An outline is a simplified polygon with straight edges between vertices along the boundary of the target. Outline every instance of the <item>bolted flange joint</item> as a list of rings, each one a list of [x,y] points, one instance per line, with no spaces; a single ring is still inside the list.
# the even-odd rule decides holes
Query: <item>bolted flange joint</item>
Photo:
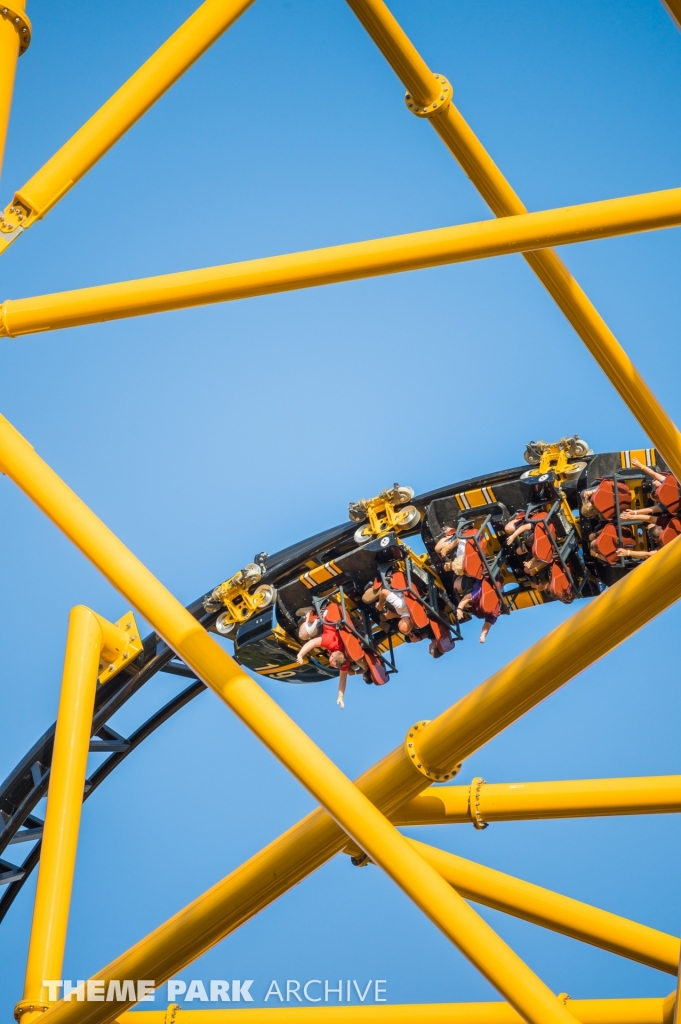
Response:
[[[456,776],[462,767],[461,763],[456,764],[453,768],[433,768],[425,764],[418,750],[418,740],[425,730],[430,720],[423,720],[416,723],[409,729],[405,738],[404,747],[407,756],[417,771],[434,783],[448,781]]]
[[[175,1003],[170,1003],[167,1008],[164,1020],[164,1024],[174,1024],[177,1016],[181,1008],[179,1004]]]
[[[16,1004],[14,1011],[14,1019],[19,1022],[25,1013],[38,1012],[45,1012],[50,1008],[50,1004],[37,1002],[33,1000],[22,1000]]]
[[[0,15],[6,20],[11,22],[17,32],[19,39],[19,56],[23,55],[30,45],[32,34],[32,28],[31,23],[26,14],[23,10],[8,3],[0,3]]]
[[[488,828],[488,823],[484,822],[480,808],[480,793],[481,787],[485,784],[485,780],[480,777],[476,777],[471,781],[469,800],[469,810],[473,825],[476,830],[482,830]]]
[[[421,118],[430,118],[448,106],[453,98],[453,89],[448,80],[442,75],[435,74],[433,94],[426,105],[419,104],[409,92],[405,96],[405,104],[412,113]]]

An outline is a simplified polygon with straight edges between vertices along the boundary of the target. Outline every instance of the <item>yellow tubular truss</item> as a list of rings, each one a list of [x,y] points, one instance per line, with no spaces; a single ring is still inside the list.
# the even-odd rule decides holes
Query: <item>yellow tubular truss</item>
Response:
[[[525,253],[525,258],[575,329],[648,436],[663,454],[675,474],[681,479],[681,435],[598,312],[557,254],[548,248]],[[525,214],[527,209],[452,102],[431,112],[428,119],[497,217],[503,218]],[[382,0],[347,0],[349,5],[410,93],[422,105],[432,103],[440,91],[434,75]],[[680,0],[671,0],[670,8],[675,15]]]
[[[0,416],[0,466],[139,611],[192,670],[215,691],[323,806],[98,973],[98,980],[153,978],[158,986],[352,841],[382,868],[505,997],[507,1003],[305,1009],[308,1024],[314,1017],[403,1023],[417,1015],[430,1024],[571,1024],[673,1024],[676,999],[572,1001],[565,994],[556,998],[465,901],[464,897],[676,975],[680,945],[678,938],[403,837],[394,824],[497,821],[598,814],[651,813],[681,809],[681,777],[495,785],[429,790],[430,779],[447,777],[461,760],[681,597],[681,543],[671,544],[491,677],[432,722],[412,725],[408,740],[352,784],[42,460],[12,426]],[[450,83],[430,70],[381,0],[347,0],[407,88],[407,107],[431,123],[500,220],[473,224],[4,303],[0,310],[0,336],[12,336],[517,252],[522,253],[675,473],[681,478],[681,436],[552,246],[681,225],[681,189],[530,214],[452,103]],[[41,1015],[55,1024],[102,1024],[129,1017],[122,1003],[72,1002],[48,1006],[42,981],[61,975],[98,671],[117,669],[133,636],[80,606],[71,614],[23,1001],[17,1007],[17,1018],[31,1024]],[[0,251],[51,208],[253,1],[208,0],[17,194],[0,220]],[[6,134],[17,56],[26,48],[5,9],[0,15],[0,167]],[[272,1011],[298,1021],[300,1009],[246,1011],[252,1024],[267,1024]],[[22,0],[14,0],[15,22],[30,31]],[[226,1011],[202,1011],[206,1024],[223,1024]],[[141,1024],[162,1024],[163,1012],[150,1012]],[[679,0],[666,0],[671,13],[679,21]]]
[[[210,685],[325,806],[350,837],[392,876],[442,930],[451,936],[528,1021],[556,1019],[564,1012],[546,988],[477,916],[460,910],[466,906],[421,859],[403,854],[407,845],[361,794],[362,788],[386,812],[425,788],[426,776],[415,770],[403,745],[360,780],[361,789],[354,787],[279,708],[228,656],[190,615],[35,453],[4,417],[0,421],[0,466],[129,600],[194,671]],[[420,762],[436,773],[454,764],[681,596],[681,545],[673,543],[552,632],[422,730],[414,741]],[[306,862],[285,863],[286,841],[274,844],[278,871],[259,879],[256,899],[233,920],[234,907],[229,907],[230,879],[221,883],[100,972],[99,978],[154,978],[159,984],[233,928],[343,846],[344,834],[314,812],[302,825],[302,849]],[[56,1020],[110,1021],[124,1008],[103,1003],[59,1003],[46,1014]],[[247,880],[240,875],[236,899],[249,897]]]
[[[276,703],[251,679],[183,607],[40,459],[19,433],[5,421],[0,424],[0,462],[4,470],[89,557],[119,591],[128,597],[165,641],[202,680],[212,688],[265,745],[319,801],[360,848],[389,875],[443,933],[468,957],[529,1024],[568,1024],[569,1014],[546,986],[395,829],[382,814],[319,749]],[[64,1020],[74,1015],[87,1021],[99,1015],[101,1004],[62,1002],[46,1012],[45,1019]],[[104,1012],[110,1020],[124,1007],[110,1006]]]
[[[637,231],[655,230],[681,224],[681,188],[505,218],[308,251],[29,298],[6,300],[0,308],[0,336],[16,336],[110,320],[305,288],[519,252],[544,246],[584,241]]]
[[[57,152],[15,195],[5,214],[7,226],[25,228],[44,216],[179,78],[239,17],[252,4],[254,0],[206,0],[197,10]],[[0,254],[15,237],[0,233]],[[19,219],[10,212],[12,207],[23,210]]]
[[[85,606],[77,606],[70,614],[62,683],[51,769],[41,855],[26,972],[23,1001],[17,1006],[16,1019],[24,1018],[25,1024],[37,1018],[48,1006],[43,980],[61,978],[85,780],[95,694],[101,657],[111,663],[127,648],[129,637],[123,630],[101,618]]]
[[[486,783],[475,786],[432,787],[403,805],[389,817],[397,825],[427,825],[481,822],[485,823],[537,819],[680,812],[681,808],[681,776],[650,777],[497,784]],[[473,802],[477,800],[477,813],[472,813]]]

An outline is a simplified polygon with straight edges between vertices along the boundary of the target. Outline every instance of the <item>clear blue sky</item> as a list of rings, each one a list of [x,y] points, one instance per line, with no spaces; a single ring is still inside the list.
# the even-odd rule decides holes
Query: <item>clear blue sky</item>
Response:
[[[597,451],[643,445],[643,433],[519,256],[7,341],[0,348],[0,409],[97,513],[185,603],[217,584],[263,549],[271,552],[345,519],[348,500],[373,494],[396,480],[421,490],[518,463],[527,440],[580,432]],[[402,87],[342,0],[260,0],[54,210],[1,258],[1,300],[485,218],[485,205],[431,129],[405,111]],[[394,0],[393,9],[432,67],[449,77],[464,115],[532,210],[678,186],[681,161],[681,35],[657,0],[579,0],[558,4],[493,0]],[[126,761],[85,807],[64,973],[75,980],[91,974],[300,818],[313,802],[212,694],[204,694]],[[260,1001],[271,979],[386,979],[389,1002],[494,999],[490,988],[375,867],[358,871],[340,856],[184,971],[183,978],[252,978]],[[674,608],[466,761],[461,780],[511,781],[677,773],[681,706],[675,636],[681,616]],[[30,0],[35,41],[20,62],[2,186],[2,204],[193,10],[191,0],[91,4]],[[81,601],[113,620],[125,612],[124,602],[6,479],[0,484],[2,523],[2,680],[0,776],[4,776],[55,717],[68,610]],[[413,830],[421,839],[672,933],[681,931],[677,817],[657,816]],[[434,716],[572,611],[551,606],[503,619],[483,649],[471,637],[453,655],[434,664],[418,647],[400,653],[400,673],[382,690],[351,684],[346,712],[336,710],[332,688],[262,684],[352,777],[395,746],[415,718]],[[680,232],[669,231],[567,248],[563,256],[678,423]],[[667,994],[673,978],[486,910],[484,915],[553,990],[584,998]],[[27,885],[0,929],[0,1005],[7,1020],[21,992],[34,889]],[[112,724],[125,733],[176,689],[170,677],[159,677]]]

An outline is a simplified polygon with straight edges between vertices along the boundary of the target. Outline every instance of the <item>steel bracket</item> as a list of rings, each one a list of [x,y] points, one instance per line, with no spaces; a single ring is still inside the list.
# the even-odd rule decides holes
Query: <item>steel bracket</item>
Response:
[[[164,1019],[164,1024],[174,1024],[177,1015],[181,1008],[178,1003],[170,1003],[167,1008]]]
[[[143,645],[133,612],[129,611],[114,624],[128,635],[127,645],[117,652],[115,660],[111,661],[101,659],[99,666],[98,684],[103,685],[118,674],[121,670],[129,665],[143,651]]]

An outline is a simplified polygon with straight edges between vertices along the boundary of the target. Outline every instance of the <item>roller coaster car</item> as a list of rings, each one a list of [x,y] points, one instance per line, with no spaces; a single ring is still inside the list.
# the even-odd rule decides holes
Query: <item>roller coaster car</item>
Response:
[[[444,569],[444,560],[434,551],[437,541],[448,529],[466,541],[462,569],[464,575],[483,580],[481,600],[482,611],[493,614],[505,613],[554,599],[565,600],[572,596],[585,596],[598,592],[597,583],[589,580],[580,552],[581,534],[568,495],[576,499],[576,483],[583,470],[577,475],[571,465],[563,481],[553,469],[530,476],[519,471],[515,479],[502,480],[478,494],[472,490],[434,501],[429,507],[424,524],[423,539],[435,567],[441,575],[451,597],[455,599],[453,575]],[[512,523],[514,527],[526,524],[531,528],[523,535],[524,549],[520,554],[516,543],[509,547],[505,527]],[[524,563],[531,558],[546,566],[543,573],[527,572]]]
[[[644,524],[623,520],[621,513],[641,511],[660,500],[659,493],[668,481],[666,496],[678,500],[678,489],[675,478],[669,474],[653,498],[654,481],[641,470],[632,464],[634,459],[658,472],[668,474],[668,468],[653,448],[640,450],[595,455],[589,462],[583,489],[592,492],[590,500],[596,511],[596,515],[584,518],[584,560],[587,567],[605,586],[610,586],[641,562],[636,558],[617,555],[617,550],[648,551],[650,540]],[[586,537],[593,538],[588,544]]]
[[[654,504],[665,485],[666,506],[681,507],[676,480],[669,476],[652,496],[652,481],[631,463],[634,458],[660,472],[669,471],[653,449],[594,455],[582,439],[572,436],[554,444],[534,442],[526,448],[524,465],[415,496],[411,488],[395,485],[374,498],[350,504],[349,521],[271,557],[263,555],[207,597],[206,608],[222,609],[214,629],[234,639],[236,660],[260,674],[292,682],[317,682],[337,675],[322,650],[298,666],[300,610],[310,608],[340,616],[338,628],[350,657],[363,657],[377,668],[373,683],[396,671],[394,651],[402,643],[428,639],[437,656],[461,637],[455,611],[461,595],[454,586],[455,576],[434,548],[445,532],[465,544],[463,573],[482,583],[482,611],[503,614],[546,602],[595,596],[639,563],[632,558],[616,556],[617,549],[647,550],[648,536],[644,524],[622,520],[624,509],[641,510]],[[403,594],[415,628],[406,636],[361,598],[366,588],[376,580]],[[579,512],[583,490],[598,491],[595,517],[583,519]],[[510,522],[528,525],[526,547],[506,544]],[[681,518],[664,520],[667,540],[681,532]],[[426,552],[418,555],[406,541],[419,533]],[[525,563],[533,559],[539,573],[528,572]]]

